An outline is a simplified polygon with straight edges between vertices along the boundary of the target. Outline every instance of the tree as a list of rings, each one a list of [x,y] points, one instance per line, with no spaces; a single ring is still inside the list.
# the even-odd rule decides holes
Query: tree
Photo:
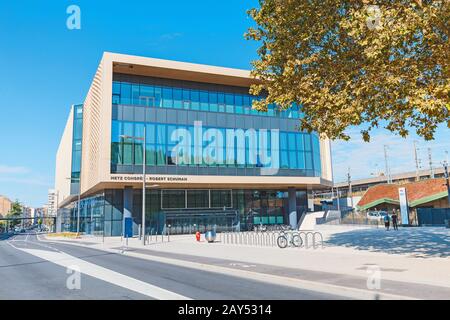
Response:
[[[18,200],[15,200],[11,205],[11,209],[9,211],[8,215],[13,216],[17,216],[21,214],[22,214],[22,206]]]
[[[380,0],[369,6],[369,1],[294,0],[260,0],[260,8],[248,10],[249,15],[255,20],[257,27],[248,29],[245,38],[262,42],[258,52],[259,60],[253,62],[252,74],[261,81],[250,88],[253,94],[263,94],[265,98],[254,103],[254,108],[264,111],[270,103],[275,103],[282,109],[289,108],[292,102],[298,104],[303,115],[300,121],[301,130],[316,131],[332,139],[350,139],[344,132],[347,127],[361,125],[364,141],[370,141],[370,129],[381,126],[404,137],[413,129],[426,140],[432,139],[437,125],[445,122],[450,129],[450,71],[449,67],[450,55],[449,39],[450,1],[402,0]]]
[[[10,227],[12,228],[19,224],[20,224],[20,216],[23,212],[22,206],[20,202],[17,200],[12,203],[11,208],[8,213],[7,218],[15,218],[18,220],[11,220],[9,224]]]

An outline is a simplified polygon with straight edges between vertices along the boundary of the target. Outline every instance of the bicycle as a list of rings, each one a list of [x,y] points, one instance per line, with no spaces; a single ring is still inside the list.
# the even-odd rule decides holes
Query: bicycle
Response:
[[[289,245],[296,247],[300,247],[304,244],[301,238],[298,234],[294,234],[290,233],[287,234],[283,232],[278,236],[277,240],[277,244],[279,248],[285,248]]]
[[[268,231],[267,226],[265,225],[259,224],[261,225],[255,226],[254,227],[254,232],[264,232]]]

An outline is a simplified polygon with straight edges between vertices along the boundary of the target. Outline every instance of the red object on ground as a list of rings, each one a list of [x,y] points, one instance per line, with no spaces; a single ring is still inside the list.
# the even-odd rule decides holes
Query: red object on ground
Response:
[[[201,236],[199,231],[197,231],[196,234],[196,240],[199,241],[200,241],[200,238]]]

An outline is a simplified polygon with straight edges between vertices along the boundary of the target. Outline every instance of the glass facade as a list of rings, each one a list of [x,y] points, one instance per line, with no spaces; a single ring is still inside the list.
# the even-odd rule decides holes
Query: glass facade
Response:
[[[297,105],[293,104],[291,108],[287,110],[281,110],[274,104],[269,105],[267,112],[259,111],[251,108],[253,101],[261,99],[261,97],[254,96],[247,93],[241,93],[218,91],[211,89],[197,89],[182,87],[182,82],[179,87],[173,86],[169,86],[113,81],[113,104],[134,106],[164,108],[179,109],[210,112],[217,112],[277,117],[298,119],[301,115]]]
[[[253,190],[184,189],[180,190],[148,190],[146,196],[146,233],[159,234],[167,231],[170,225],[170,234],[193,233],[197,231],[203,232],[214,229],[218,231],[239,231],[253,230],[254,225],[265,224],[269,225],[280,224],[288,224],[288,192],[284,190]],[[80,231],[90,234],[103,234],[107,236],[118,236],[122,235],[124,205],[124,189],[108,189],[94,196],[82,200],[80,204]],[[142,190],[134,189],[132,195],[132,216],[134,223],[134,233],[138,234],[138,226],[142,221]],[[296,191],[298,216],[307,211],[307,202],[306,191]],[[77,202],[70,206],[71,218],[70,231],[76,231],[77,225]]]
[[[321,177],[320,142],[317,134],[300,132],[297,127],[300,114],[296,105],[285,111],[279,111],[273,104],[266,113],[251,109],[252,100],[262,98],[249,95],[247,88],[130,75],[114,74],[112,86],[111,151],[111,174],[141,174],[145,152],[147,172],[153,174],[201,175],[246,176],[261,176],[264,169],[277,169],[274,176]],[[149,189],[146,194],[146,233],[160,234],[169,228],[172,234],[211,230],[252,230],[255,224],[289,224],[289,195],[296,198],[298,219],[308,210],[306,191],[298,190],[293,194],[285,189],[187,189]],[[134,224],[134,233],[138,234],[138,225],[142,223],[142,189],[108,189],[80,201],[80,232],[101,233],[107,236],[122,236],[124,212],[131,212]],[[80,177],[81,158],[82,106],[75,106],[72,175],[73,182]],[[76,232],[77,224],[77,202],[67,206],[71,218],[67,228]]]
[[[252,136],[242,134],[242,144],[238,144],[234,129],[214,128],[222,139],[221,143],[213,144],[215,154],[213,160],[203,155],[213,142],[207,136],[209,127],[202,125],[202,141],[189,144],[182,151],[179,146],[183,138],[179,136],[179,132],[186,132],[193,142],[195,134],[195,127],[191,125],[184,125],[156,123],[132,122],[113,120],[112,125],[112,143],[111,156],[112,172],[117,172],[117,166],[128,166],[129,173],[139,172],[143,170],[132,166],[142,166],[143,160],[143,141],[131,137],[142,137],[146,126],[146,166],[175,166],[249,168],[276,168],[296,170],[293,174],[301,176],[321,176],[319,139],[317,135],[298,132],[287,132],[271,131],[257,132]],[[256,148],[261,145],[262,140],[266,140],[264,144],[268,148],[264,152]],[[198,148],[202,156],[199,160],[194,157]],[[273,145],[272,140],[275,133],[277,142]],[[217,171],[217,174],[224,174],[224,171]],[[253,136],[256,141],[251,141]]]
[[[83,105],[75,105],[73,112],[73,136],[72,153],[71,176],[71,194],[78,194],[79,190],[79,183],[81,167],[82,138],[83,122]]]

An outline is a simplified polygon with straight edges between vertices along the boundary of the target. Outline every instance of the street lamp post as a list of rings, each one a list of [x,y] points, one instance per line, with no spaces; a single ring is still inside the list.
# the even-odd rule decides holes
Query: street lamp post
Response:
[[[145,242],[146,218],[146,211],[145,213],[146,205],[146,127],[144,124],[143,137],[143,182],[142,189],[143,187],[142,204],[142,245],[145,246]]]

